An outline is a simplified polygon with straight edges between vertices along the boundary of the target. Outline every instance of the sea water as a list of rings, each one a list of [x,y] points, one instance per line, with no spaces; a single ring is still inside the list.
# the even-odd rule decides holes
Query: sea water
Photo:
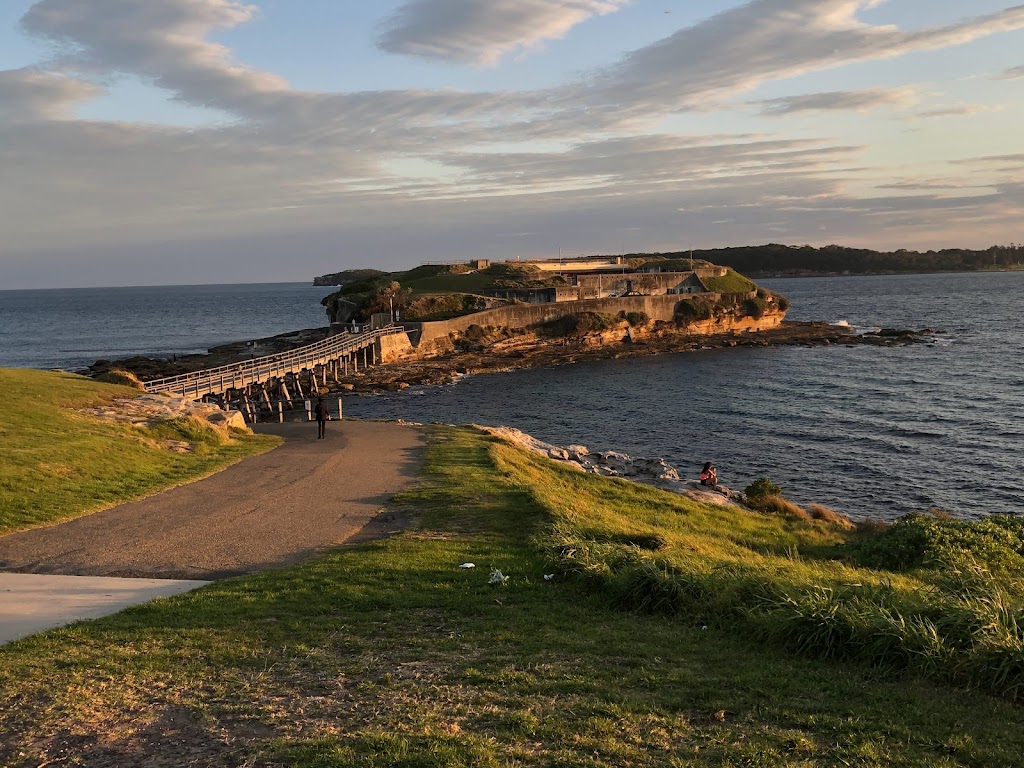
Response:
[[[159,357],[207,351],[209,347],[234,341],[261,338],[296,330],[327,326],[327,315],[318,301],[332,290],[304,283],[177,286],[0,291],[0,367],[81,369],[100,359],[113,359],[136,355]]]
[[[685,476],[695,477],[704,461],[714,461],[724,484],[741,489],[759,476],[769,476],[799,503],[821,503],[857,516],[892,517],[936,507],[970,518],[992,513],[1024,513],[1024,272],[761,280],[762,284],[792,299],[791,319],[823,320],[860,327],[932,328],[938,330],[934,343],[892,347],[854,346],[717,349],[470,377],[455,385],[412,389],[401,393],[348,399],[345,410],[351,416],[513,426],[553,444],[583,443],[593,450],[619,450],[635,456],[663,457]]]
[[[799,503],[819,502],[858,516],[893,517],[934,506],[968,517],[1024,511],[1024,272],[762,280],[763,284],[791,298],[790,318],[823,320],[860,327],[935,328],[935,343],[886,348],[855,346],[718,349],[469,377],[454,385],[412,388],[401,393],[345,399],[348,416],[513,426],[555,444],[583,443],[595,450],[619,450],[636,456],[663,457],[692,478],[706,459],[716,463],[723,483],[740,489],[759,476],[769,476]],[[282,284],[0,292],[0,365],[75,370],[99,358],[196,352],[217,344],[324,325],[325,316],[318,300],[330,290],[303,284]]]

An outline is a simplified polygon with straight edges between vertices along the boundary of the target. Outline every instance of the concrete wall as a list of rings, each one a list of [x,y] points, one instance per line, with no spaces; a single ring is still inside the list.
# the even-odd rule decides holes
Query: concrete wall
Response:
[[[628,273],[612,274],[578,275],[576,279],[582,298],[587,299],[619,296],[631,288],[634,292],[651,295],[662,295],[684,282],[694,273],[687,272],[645,273],[629,272]]]
[[[524,264],[544,271],[559,272],[569,272],[611,268],[622,264],[622,257],[613,257],[604,259],[573,259],[529,260],[522,262],[506,262]]]
[[[589,312],[617,314],[621,311],[646,313],[652,320],[673,320],[680,296],[640,296],[555,303],[535,304],[520,304],[488,310],[445,321],[418,323],[402,323],[408,331],[420,331],[416,346],[421,350],[436,340],[447,338],[450,334],[463,331],[471,325],[521,328],[574,314]]]
[[[445,321],[403,324],[414,341],[418,355],[430,354],[450,348],[450,335],[464,331],[471,325],[522,328],[574,314],[589,312],[612,314],[642,312],[652,321],[671,321],[675,318],[677,305],[694,297],[675,295],[625,297],[544,304],[523,304],[493,309]],[[691,332],[703,334],[760,330],[777,326],[785,315],[765,315],[762,322],[749,318],[734,319],[726,318],[721,324],[713,320],[693,324]],[[719,294],[700,294],[703,298],[713,301],[720,300]]]
[[[414,351],[413,347],[407,334],[396,333],[391,335],[381,336],[376,343],[376,355],[379,362],[388,363],[409,355]]]
[[[691,300],[694,296],[663,295],[587,300],[573,302],[540,304],[521,304],[493,309],[445,321],[403,324],[415,344],[415,351],[418,356],[442,353],[452,349],[451,336],[465,331],[470,325],[522,328],[574,314],[591,312],[617,315],[621,312],[643,312],[652,321],[674,321],[679,303]],[[782,312],[770,312],[759,318],[726,316],[719,320],[714,319],[692,323],[687,331],[696,335],[709,335],[717,333],[740,333],[771,329],[780,325],[786,314]],[[704,293],[700,297],[714,302],[720,300],[720,294]]]

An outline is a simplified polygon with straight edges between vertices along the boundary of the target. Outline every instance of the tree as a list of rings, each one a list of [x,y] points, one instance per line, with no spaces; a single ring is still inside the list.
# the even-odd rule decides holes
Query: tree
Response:
[[[380,288],[370,296],[359,310],[359,314],[364,320],[369,319],[372,314],[387,313],[393,318],[395,310],[402,310],[409,302],[413,291],[407,288],[403,289],[398,281],[392,281]]]

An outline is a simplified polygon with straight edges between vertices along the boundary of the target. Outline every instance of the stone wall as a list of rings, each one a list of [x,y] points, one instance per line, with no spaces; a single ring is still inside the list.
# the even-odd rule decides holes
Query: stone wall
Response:
[[[376,355],[379,362],[388,363],[410,355],[414,350],[409,338],[408,334],[398,333],[379,337],[376,343]]]
[[[410,333],[419,355],[435,354],[451,349],[451,335],[463,332],[470,326],[523,328],[574,314],[589,312],[617,315],[621,312],[630,313],[644,313],[652,321],[674,321],[679,303],[695,297],[676,295],[660,295],[611,298],[547,304],[519,304],[485,311],[445,321],[403,324]],[[762,319],[725,317],[721,322],[713,320],[692,324],[693,333],[707,334],[723,332],[742,332],[772,328],[781,323],[785,313],[768,313]],[[706,300],[717,301],[721,298],[719,294],[700,294]]]
[[[630,290],[643,294],[662,295],[675,288],[692,276],[692,272],[643,273],[634,272],[614,274],[614,273],[575,276],[581,297],[587,299],[621,295]]]

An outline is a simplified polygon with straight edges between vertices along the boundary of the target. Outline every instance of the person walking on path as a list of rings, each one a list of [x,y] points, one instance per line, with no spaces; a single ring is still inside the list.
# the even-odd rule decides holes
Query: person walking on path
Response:
[[[324,439],[325,435],[325,424],[329,417],[328,407],[321,396],[317,402],[314,410],[316,419],[318,424],[318,439]]]

